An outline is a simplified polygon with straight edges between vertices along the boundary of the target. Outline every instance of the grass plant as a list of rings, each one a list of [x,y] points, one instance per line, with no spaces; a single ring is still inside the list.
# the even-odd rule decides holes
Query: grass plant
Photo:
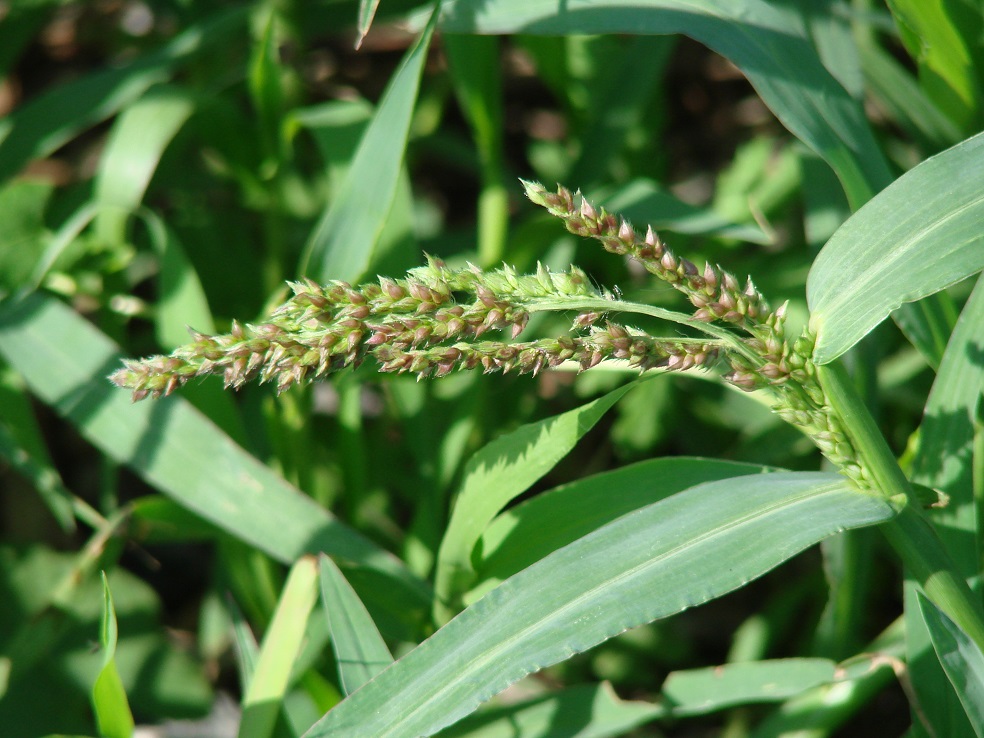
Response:
[[[13,735],[134,735],[135,725],[214,717],[218,691],[236,695],[239,736],[575,736],[984,735],[984,605],[980,584],[984,487],[984,133],[984,14],[964,3],[646,0],[439,2],[67,3],[1,3],[0,69],[14,102],[0,120],[0,451],[6,464],[0,574],[0,724]]]

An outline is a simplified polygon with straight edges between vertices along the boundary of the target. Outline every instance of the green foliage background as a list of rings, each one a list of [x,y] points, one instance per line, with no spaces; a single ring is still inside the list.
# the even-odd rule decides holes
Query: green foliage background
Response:
[[[962,500],[934,515],[962,575],[973,579],[980,570],[982,296],[965,277],[983,267],[980,210],[984,15],[970,3],[905,1],[573,2],[538,0],[443,3],[440,24],[429,5],[339,2],[31,2],[0,3],[0,474],[0,724],[13,735],[128,734],[134,724],[203,717],[225,691],[244,706],[243,735],[302,735],[328,710],[459,612],[507,632],[523,615],[479,598],[528,566],[569,543],[588,556],[634,545],[627,529],[602,526],[666,498],[686,513],[764,488],[752,473],[822,468],[810,441],[770,412],[764,402],[699,374],[640,380],[625,371],[548,372],[535,377],[456,375],[431,384],[362,368],[279,396],[262,385],[227,394],[218,382],[191,383],[177,398],[136,405],[104,379],[125,356],[165,353],[188,340],[187,327],[211,334],[263,316],[287,296],[286,279],[363,281],[417,267],[426,252],[454,264],[579,267],[629,300],[673,308],[676,293],[564,228],[522,199],[517,177],[572,185],[638,225],[651,223],[676,252],[747,275],[800,326],[825,320],[817,363],[842,355],[879,426],[913,480]],[[925,735],[975,734],[915,617],[969,649],[927,611],[874,530],[850,531],[790,559],[822,537],[886,517],[818,477],[809,494],[838,508],[842,518],[790,505],[689,571],[708,591],[676,606],[696,604],[736,587],[712,582],[755,539],[770,555],[750,577],[783,565],[724,599],[632,630],[518,683],[503,700],[441,735],[776,735],[809,722],[818,734]],[[438,689],[462,669],[444,659],[419,668],[418,689]],[[565,332],[572,314],[531,322],[531,336]],[[921,161],[920,177],[901,181],[838,232],[851,214]],[[900,256],[896,266],[854,257],[853,243]],[[454,499],[469,501],[470,525],[451,522]],[[889,665],[907,661],[913,676],[900,688]],[[383,703],[402,688],[373,681]],[[943,362],[948,341],[967,358]],[[334,735],[368,735],[358,721]],[[710,514],[692,512],[695,536]],[[959,143],[958,156],[925,161]]]

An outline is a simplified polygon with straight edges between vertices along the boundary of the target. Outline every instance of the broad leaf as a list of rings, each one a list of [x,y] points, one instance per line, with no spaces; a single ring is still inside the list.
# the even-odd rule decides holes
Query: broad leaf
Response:
[[[584,478],[543,493],[503,512],[484,531],[479,545],[480,561],[476,566],[484,590],[511,576],[556,550],[625,514],[701,483],[764,472],[767,468],[756,465],[712,459],[674,457],[652,459]]]
[[[854,490],[837,475],[817,473],[778,473],[705,483],[625,516],[558,551],[503,583],[334,709],[305,735],[309,738],[333,735],[371,735],[376,738],[430,734],[456,721],[521,677],[585,650],[625,630],[700,604],[741,586],[823,538],[845,529],[888,520],[894,512],[885,501]]]
[[[914,167],[851,217],[831,238],[812,265],[807,284],[807,296],[811,311],[811,325],[818,334],[814,360],[821,365],[838,358],[903,303],[920,299],[984,269],[984,230],[979,226],[984,218],[984,134],[979,134]]]

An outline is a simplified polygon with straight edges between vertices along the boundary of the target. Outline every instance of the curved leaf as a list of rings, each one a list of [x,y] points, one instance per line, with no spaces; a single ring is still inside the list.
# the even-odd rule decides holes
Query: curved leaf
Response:
[[[373,260],[379,238],[385,226],[397,194],[409,130],[423,68],[437,16],[436,12],[391,79],[374,116],[363,136],[345,179],[330,206],[313,230],[302,259],[301,270],[322,282],[334,279],[356,281],[366,272]]]
[[[490,0],[480,3],[459,1],[445,3],[441,24],[442,31],[455,33],[559,35],[620,33],[633,34],[685,34],[731,60],[745,75],[771,110],[790,131],[822,156],[836,172],[854,207],[859,207],[892,178],[859,105],[824,67],[805,30],[802,15],[790,6],[758,0]]]
[[[894,514],[887,502],[853,490],[840,476],[821,473],[779,473],[718,481],[697,486],[625,516],[554,553],[503,583],[395,664],[337,706],[306,734],[306,738],[336,735],[408,736],[428,735],[456,721],[521,677],[589,648],[625,630],[700,604],[741,586],[823,538],[844,529],[887,521]]]
[[[706,482],[766,472],[768,468],[757,465],[713,459],[675,457],[651,459],[581,479],[542,493],[501,513],[483,532],[479,546],[481,557],[476,566],[483,588],[487,589],[541,559],[553,551],[634,510],[659,501],[690,487]]]
[[[495,439],[477,452],[467,463],[464,480],[438,553],[435,590],[437,597],[436,613],[439,621],[445,622],[454,614],[452,606],[473,581],[472,552],[483,531],[498,513],[555,466],[620,398],[634,385],[627,384],[591,402],[560,415],[524,425]]]
[[[393,657],[360,599],[335,563],[329,557],[322,555],[319,559],[322,600],[331,633],[332,647],[335,653],[341,685],[346,695],[352,693],[393,662]]]
[[[918,603],[931,635],[933,646],[958,696],[971,725],[979,738],[984,738],[984,655],[974,642],[943,612],[921,594],[917,594]]]
[[[984,134],[979,134],[914,167],[855,214],[830,239],[813,264],[807,282],[807,297],[811,312],[811,326],[818,333],[814,359],[818,364],[829,363],[848,350],[900,305],[930,295],[984,268]]]

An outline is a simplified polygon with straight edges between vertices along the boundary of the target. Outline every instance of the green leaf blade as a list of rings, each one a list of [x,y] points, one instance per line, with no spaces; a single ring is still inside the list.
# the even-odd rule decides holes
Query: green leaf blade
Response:
[[[273,735],[275,722],[284,700],[295,661],[300,653],[308,619],[317,601],[317,562],[313,556],[303,556],[292,566],[269,627],[261,645],[253,674],[243,699],[243,713],[238,738],[268,738]]]
[[[445,604],[453,601],[472,583],[474,574],[471,562],[472,552],[482,533],[498,512],[556,465],[617,401],[627,392],[631,385],[625,385],[592,402],[563,414],[523,426],[494,440],[476,453],[467,464],[463,483],[438,553],[436,580],[437,604],[437,619],[445,623],[453,613]]]
[[[102,575],[103,593],[103,607],[100,628],[100,644],[103,654],[103,665],[95,681],[92,691],[92,703],[100,735],[106,738],[130,738],[134,730],[134,722],[125,690],[116,665],[116,651],[118,632],[117,619],[107,578],[103,571]]]
[[[920,164],[883,191],[842,226],[828,242],[812,266],[807,283],[807,297],[811,312],[811,326],[818,332],[814,360],[823,365],[839,357],[903,303],[914,301],[950,286],[984,268],[984,233],[979,226],[984,218],[984,134],[979,134]]]
[[[932,642],[940,661],[958,696],[971,725],[979,738],[984,738],[984,655],[974,642],[949,618],[923,595],[918,594],[919,606],[931,635]]]
[[[824,537],[848,528],[874,524],[891,518],[895,511],[884,501],[856,491],[835,474],[781,473],[703,484],[625,516],[558,551],[502,584],[325,716],[306,736],[353,735],[393,736],[428,735],[456,721],[521,677],[580,652],[630,628],[702,603],[741,586]]]
[[[320,559],[320,577],[322,598],[331,633],[332,646],[336,655],[341,683],[346,694],[351,694],[393,662],[393,657],[363,604],[340,570],[329,557],[322,555]]]
[[[792,133],[822,156],[836,172],[853,206],[857,208],[891,180],[891,174],[859,106],[823,65],[804,28],[803,16],[796,10],[760,0],[649,0],[644,4],[615,0],[491,0],[478,6],[461,0],[444,4],[441,30],[456,33],[560,35],[620,33],[631,34],[685,34],[721,54],[740,68],[766,104]],[[789,75],[789,66],[796,66],[796,76]]]
[[[437,17],[436,11],[417,42],[392,78],[371,122],[362,138],[346,177],[330,206],[312,232],[302,259],[302,271],[306,271],[323,283],[334,279],[354,282],[364,275],[376,257],[377,245],[398,194],[407,140],[423,67]]]

